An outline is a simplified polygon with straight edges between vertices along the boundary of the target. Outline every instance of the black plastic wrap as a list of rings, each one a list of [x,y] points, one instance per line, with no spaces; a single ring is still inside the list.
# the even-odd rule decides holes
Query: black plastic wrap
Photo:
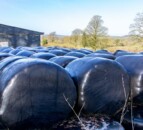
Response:
[[[139,55],[133,55],[135,56],[131,55],[133,56],[129,55],[131,56],[122,56],[116,59],[116,61],[123,65],[124,67],[127,71],[130,77],[131,81],[130,86],[131,86],[133,101],[134,104],[143,104],[143,56]]]
[[[0,62],[0,77],[1,77],[3,73],[3,69],[13,62],[17,60],[22,59],[22,57],[18,56],[11,56],[13,57],[8,57],[4,59]],[[1,103],[2,97],[3,89],[4,88],[0,87],[0,105],[1,107]],[[0,80],[0,82],[1,82],[1,81]]]
[[[47,49],[36,49],[36,52],[49,52],[49,50]]]
[[[86,50],[81,50],[83,49],[74,51],[72,52],[78,52],[82,53],[86,55],[92,53]]]
[[[49,61],[51,61],[65,68],[69,63],[76,59],[77,59],[77,57],[69,56],[57,56],[55,57],[50,59]]]
[[[14,49],[10,47],[1,51],[3,53],[8,53]]]
[[[14,49],[10,51],[9,54],[13,54],[16,55],[19,51],[20,53],[21,49]]]
[[[107,54],[97,53],[91,53],[91,54],[84,56],[87,57],[96,57],[94,58],[98,57],[110,59],[114,60],[115,58],[116,57],[111,54]]]
[[[94,53],[92,52],[94,51],[90,50],[84,48],[82,48],[79,50],[85,51],[90,53]]]
[[[93,53],[97,53],[106,54],[111,54],[113,53],[106,51],[108,50],[97,50]]]
[[[54,54],[58,56],[62,56],[66,54],[67,54],[67,52],[62,50],[54,49],[56,50],[51,50],[48,52]]]
[[[20,49],[25,50],[35,52],[36,52],[36,49],[32,47],[25,47],[27,46],[23,47]]]
[[[128,109],[123,119],[123,123],[122,123],[124,126],[126,130],[143,130],[143,107],[134,107],[136,108],[132,108],[132,112],[131,109]]]
[[[43,49],[47,47],[40,46],[36,46],[32,48],[37,49]]]
[[[118,110],[122,108],[126,98],[128,98],[129,90],[129,78],[127,73],[123,67],[118,63],[115,61],[107,59],[101,58],[92,58],[86,57],[88,58],[82,58],[72,61],[74,62],[69,63],[65,69],[69,72],[74,81],[76,86],[77,86],[78,96],[78,100],[77,105],[79,110],[82,106],[85,113],[97,113],[95,112],[112,115],[116,113]]]
[[[2,73],[3,68],[4,68],[11,63],[15,61],[23,58],[24,57],[18,56],[10,56],[12,57],[8,57],[4,59],[0,62],[0,73]]]
[[[124,53],[129,51],[121,50],[117,50],[112,54],[116,55],[118,53],[123,52]]]
[[[68,52],[72,51],[70,49],[66,48],[60,48],[60,50],[62,50],[68,53]]]
[[[70,52],[65,55],[66,56],[73,56],[78,58],[82,58],[82,57],[86,56],[86,55],[80,52],[76,52],[72,51],[74,52]]]
[[[8,57],[13,56],[12,54],[6,53],[0,53],[0,61]]]
[[[128,55],[136,55],[136,53],[127,52],[129,53],[125,52],[121,52],[115,55],[117,57]]]
[[[8,47],[0,47],[0,52],[4,50],[10,48]]]
[[[34,52],[25,50],[23,50],[19,52],[15,55],[18,56],[22,56],[29,57],[34,54]]]
[[[48,60],[56,56],[55,54],[43,52],[38,52],[40,53],[36,53],[30,56],[33,58],[39,58],[43,59]]]
[[[73,51],[78,51],[78,49],[72,48],[71,47],[71,51],[72,51],[75,52]]]
[[[135,55],[136,53],[126,51],[122,50],[118,50],[114,53],[115,57],[116,57],[128,55]]]
[[[50,125],[62,119],[65,119],[69,114],[72,111],[67,102],[64,100],[64,94],[72,106],[76,100],[76,89],[72,80],[68,73],[61,67],[53,63],[46,61],[47,60],[25,58],[27,59],[21,59],[14,62],[5,67],[2,74],[0,78],[0,88],[3,89],[2,97],[2,101],[0,111],[0,119],[10,128],[14,128],[14,130],[18,127],[20,130],[24,128],[37,128]]]

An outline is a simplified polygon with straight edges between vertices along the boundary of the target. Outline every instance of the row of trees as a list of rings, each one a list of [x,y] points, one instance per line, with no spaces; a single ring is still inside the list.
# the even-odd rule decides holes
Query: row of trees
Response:
[[[103,26],[104,21],[103,21],[101,16],[97,15],[95,15],[91,20],[85,29],[86,30],[75,29],[74,31],[73,29],[72,36],[75,37],[75,42],[77,42],[79,37],[79,40],[82,35],[81,45],[82,43],[83,47],[90,46],[94,49],[99,48],[103,48],[108,46],[107,41],[108,41],[107,39],[108,35],[107,35],[108,30],[107,28]],[[129,26],[130,30],[129,35],[133,38],[139,41],[142,41],[143,39],[143,13],[138,13],[135,18],[134,21],[134,23]],[[122,45],[124,44],[120,43],[120,39],[116,39],[115,42],[116,43]],[[107,43],[104,43],[105,41]],[[104,42],[102,42],[103,40]]]
[[[104,45],[100,44],[102,43],[101,41],[106,38],[108,29],[107,28],[103,26],[104,21],[103,21],[101,16],[97,15],[93,16],[92,18],[85,29],[84,30],[78,29],[73,30],[72,32],[72,36],[75,40],[75,44],[76,43],[79,41],[77,40],[81,38],[81,40],[80,40],[82,45],[84,46],[82,47],[87,47],[89,46],[93,48],[93,49],[100,48]]]
[[[138,13],[135,18],[134,21],[134,23],[130,25],[130,30],[131,30],[129,34],[133,37],[139,40],[142,40],[143,38],[143,13]]]
[[[108,28],[104,26],[103,27],[104,22],[102,19],[102,17],[98,15],[96,15],[92,17],[88,24],[85,28],[86,29],[82,30],[78,28],[73,30],[71,36],[67,36],[60,38],[56,35],[56,32],[53,32],[46,36],[46,39],[44,36],[43,40],[43,44],[58,42],[60,44],[64,43],[65,42],[73,45],[76,47],[80,45],[83,47],[89,47],[95,49],[102,49],[113,45],[113,44],[123,46],[124,44],[121,39],[113,39],[113,41],[108,35]],[[133,37],[132,38],[136,39],[141,40],[143,39],[143,13],[138,13],[135,18],[134,21],[134,23],[130,25],[130,30],[129,35]],[[111,43],[111,39],[112,41],[112,44],[109,43]]]

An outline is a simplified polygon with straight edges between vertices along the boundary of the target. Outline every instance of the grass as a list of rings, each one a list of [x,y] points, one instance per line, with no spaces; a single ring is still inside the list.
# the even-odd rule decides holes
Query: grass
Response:
[[[117,45],[119,46],[117,46],[113,45],[109,47],[99,48],[98,48],[95,50],[105,49],[109,51],[110,52],[115,52],[117,50],[125,50],[131,52],[142,52],[143,51],[143,47],[142,43],[137,43],[133,44],[129,44],[122,46]],[[45,46],[47,47],[51,46],[55,46],[67,48],[74,48],[78,49],[85,48],[83,46],[79,44],[77,45],[76,45],[73,43],[58,43],[54,42],[56,43],[49,43],[46,45]],[[86,47],[86,49],[93,50],[91,47]]]
[[[143,50],[143,46],[141,45],[129,45],[125,46],[118,46],[110,47],[106,48],[107,50],[111,52],[115,52],[117,50],[125,50],[131,52],[142,52]]]

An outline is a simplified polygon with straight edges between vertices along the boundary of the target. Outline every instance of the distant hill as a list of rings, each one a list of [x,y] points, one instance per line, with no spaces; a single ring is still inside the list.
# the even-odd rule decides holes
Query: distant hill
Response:
[[[125,39],[131,37],[129,35],[126,35],[122,36],[108,36],[114,39]]]

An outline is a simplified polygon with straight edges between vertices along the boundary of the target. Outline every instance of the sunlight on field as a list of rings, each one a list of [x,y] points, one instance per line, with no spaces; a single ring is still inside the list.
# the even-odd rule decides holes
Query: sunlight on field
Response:
[[[131,52],[139,52],[143,51],[143,46],[139,45],[136,45],[132,46],[122,46],[110,47],[106,48],[107,50],[111,52],[115,52],[117,50],[125,50]]]
[[[117,50],[125,50],[131,52],[142,52],[143,50],[143,45],[141,44],[135,44],[131,45],[133,44],[127,44],[129,45],[120,46],[116,46],[114,45],[110,47],[100,48],[95,49],[96,50],[105,49],[109,51],[110,52],[115,52]],[[47,47],[51,46],[55,46],[69,48],[74,48],[78,49],[85,48],[81,45],[77,45],[68,43],[59,43],[61,44],[57,43],[48,43],[47,45],[43,45]],[[87,49],[94,50],[93,48],[89,47],[84,47]]]

